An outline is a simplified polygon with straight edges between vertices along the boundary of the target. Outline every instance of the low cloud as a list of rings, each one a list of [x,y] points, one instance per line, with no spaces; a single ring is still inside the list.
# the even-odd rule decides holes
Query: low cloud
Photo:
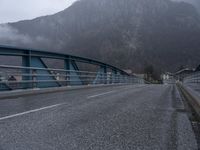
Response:
[[[2,24],[4,25],[0,25],[0,43],[3,42],[3,43],[8,42],[9,45],[9,42],[12,43],[18,42],[26,44],[31,44],[32,42],[31,38],[28,35],[20,34],[18,30],[12,27],[7,24]]]
[[[39,35],[32,37],[26,34],[24,34],[20,33],[17,29],[7,24],[4,24],[0,25],[0,45],[6,45],[22,47],[39,48],[46,48],[49,44],[51,40],[48,39],[40,35]]]

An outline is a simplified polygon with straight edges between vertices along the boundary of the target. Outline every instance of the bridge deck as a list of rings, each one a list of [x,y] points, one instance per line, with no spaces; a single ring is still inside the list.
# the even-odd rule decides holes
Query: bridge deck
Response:
[[[89,149],[94,150],[117,150],[150,149],[155,150],[162,149],[171,150],[175,149],[186,150],[198,149],[193,131],[186,113],[183,111],[184,107],[180,96],[175,86],[163,85],[142,85],[132,86],[127,86],[108,87],[85,89],[48,94],[44,94],[32,96],[20,97],[13,99],[0,100],[0,149],[5,150],[11,149],[20,150],[34,150],[38,149],[47,150],[72,150],[70,149],[79,150]]]

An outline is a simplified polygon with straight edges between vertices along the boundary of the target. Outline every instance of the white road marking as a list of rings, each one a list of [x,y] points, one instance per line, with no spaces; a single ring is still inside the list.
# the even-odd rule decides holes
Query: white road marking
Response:
[[[99,94],[86,97],[89,99],[97,97],[108,94],[116,92],[114,89],[113,91],[111,91]]]
[[[67,104],[65,103],[59,103],[61,104],[57,104],[53,105],[40,108],[24,112],[11,115],[3,117],[0,118],[0,121],[16,117],[32,113],[40,111],[47,109],[49,109],[60,106],[64,104]],[[87,98],[89,99],[101,96],[112,93],[116,92],[116,90],[112,90],[114,91],[104,92],[106,93],[101,93],[96,95],[88,96]],[[125,89],[127,88],[123,89],[121,90],[127,90]],[[129,89],[128,87],[127,89]],[[119,91],[121,91],[120,89]]]
[[[47,109],[48,109],[60,106],[64,104],[65,103],[61,103],[61,104],[52,105],[50,106],[44,107],[37,109],[32,110],[24,112],[11,115],[0,118],[0,121],[7,119],[8,119],[20,116],[32,113]]]

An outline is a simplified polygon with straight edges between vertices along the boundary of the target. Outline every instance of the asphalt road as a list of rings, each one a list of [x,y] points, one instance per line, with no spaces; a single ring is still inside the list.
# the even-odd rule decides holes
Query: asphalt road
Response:
[[[177,150],[196,150],[197,146],[194,134],[189,120],[186,113],[180,96],[175,86],[163,85],[158,85],[134,86],[131,85],[127,86],[122,86],[84,89],[62,92],[22,97],[0,100],[0,150]]]

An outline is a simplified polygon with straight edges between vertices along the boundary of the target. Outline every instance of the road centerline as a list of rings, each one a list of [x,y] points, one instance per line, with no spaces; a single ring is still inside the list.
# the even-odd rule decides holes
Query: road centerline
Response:
[[[1,117],[0,120],[0,121],[12,118],[24,115],[36,112],[44,110],[49,109],[60,106],[66,103],[59,103],[61,104],[57,104],[53,105],[40,108],[27,111],[15,114],[6,116],[5,117]]]
[[[88,96],[87,99],[89,99],[101,96],[105,95],[116,92],[116,90],[111,91],[107,92],[106,92],[94,95]]]

